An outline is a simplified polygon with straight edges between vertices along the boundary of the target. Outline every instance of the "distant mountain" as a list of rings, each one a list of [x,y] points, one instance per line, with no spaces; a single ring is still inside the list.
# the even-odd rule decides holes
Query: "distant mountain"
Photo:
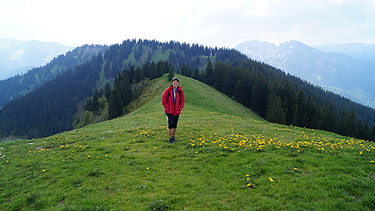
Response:
[[[354,101],[370,107],[375,108],[375,76],[374,78],[375,60],[372,62],[370,54],[363,53],[362,56],[358,53],[356,57],[352,57],[349,50],[351,46],[355,49],[351,52],[360,52],[364,45],[348,45],[334,48],[325,47],[320,48],[328,52],[323,52],[319,49],[313,48],[300,42],[294,41],[285,42],[277,46],[270,43],[259,41],[250,41],[237,45],[235,48],[255,60],[267,63],[288,73],[298,77],[348,98]],[[371,48],[367,48],[364,52],[371,52]],[[345,54],[333,53],[329,51],[347,53]],[[364,60],[365,57],[369,60]]]
[[[326,53],[337,53],[347,55],[354,58],[364,60],[370,60],[375,61],[375,44],[352,43],[351,43],[349,44],[345,44],[329,46],[325,46],[315,47],[319,50]]]
[[[47,64],[50,61],[55,57],[75,48],[57,43],[51,43],[36,41],[21,41],[10,39],[0,39],[0,80],[19,74],[26,72],[27,70]]]

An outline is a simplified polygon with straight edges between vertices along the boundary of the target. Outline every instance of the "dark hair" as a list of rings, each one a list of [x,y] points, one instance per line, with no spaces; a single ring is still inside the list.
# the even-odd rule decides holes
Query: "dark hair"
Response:
[[[171,81],[174,82],[172,81],[177,80],[179,83],[179,79],[176,77],[174,77],[174,79],[173,77]]]

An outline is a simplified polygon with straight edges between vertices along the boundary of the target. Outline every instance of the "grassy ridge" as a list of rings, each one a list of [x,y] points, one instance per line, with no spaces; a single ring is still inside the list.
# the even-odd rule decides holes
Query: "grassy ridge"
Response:
[[[180,77],[186,97],[186,106],[181,116],[178,131],[177,141],[174,145],[167,142],[166,121],[160,101],[161,92],[169,85],[165,78],[155,80],[133,107],[139,105],[143,106],[124,117],[63,133],[43,139],[28,140],[0,143],[0,170],[1,174],[0,191],[0,210],[161,210],[166,209],[177,210],[375,210],[375,144],[359,140],[347,138],[326,132],[272,124],[261,119],[247,109],[209,87],[191,79]]]

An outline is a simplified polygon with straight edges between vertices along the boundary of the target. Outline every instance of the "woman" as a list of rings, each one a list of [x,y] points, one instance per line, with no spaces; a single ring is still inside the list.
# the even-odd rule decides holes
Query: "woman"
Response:
[[[184,106],[185,100],[184,93],[182,89],[183,88],[179,86],[179,79],[177,78],[172,78],[171,84],[170,87],[166,88],[163,93],[162,96],[162,104],[164,108],[164,110],[168,118],[168,128],[169,140],[170,144],[175,142],[175,137],[177,125],[179,117],[180,114]]]

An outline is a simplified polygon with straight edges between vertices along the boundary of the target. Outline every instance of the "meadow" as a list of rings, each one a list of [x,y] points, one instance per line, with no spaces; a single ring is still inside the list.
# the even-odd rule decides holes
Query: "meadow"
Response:
[[[133,112],[123,117],[40,139],[9,141],[0,143],[0,210],[375,210],[375,143],[341,136],[328,132],[269,123],[258,117],[249,110],[208,86],[188,78],[181,77],[181,85],[185,91],[186,105],[180,118],[175,144],[170,144],[167,137],[166,120],[160,101],[161,92],[169,85],[166,76],[153,81],[140,99],[132,104]]]

